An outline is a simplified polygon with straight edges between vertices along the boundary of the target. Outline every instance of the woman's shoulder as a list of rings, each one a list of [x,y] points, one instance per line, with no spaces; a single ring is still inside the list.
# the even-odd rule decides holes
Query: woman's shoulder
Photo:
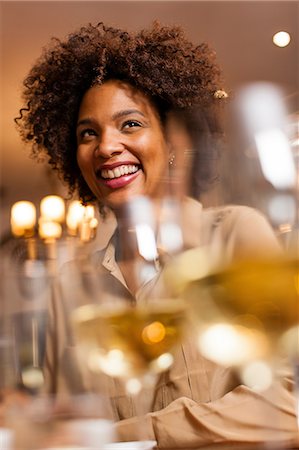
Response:
[[[216,236],[220,237],[225,241],[232,239],[237,239],[241,235],[247,234],[251,228],[258,231],[265,228],[269,231],[271,228],[263,214],[251,207],[240,205],[223,205],[203,208],[200,202],[191,198],[187,198],[184,206],[183,215],[183,229],[188,231],[185,237],[190,246],[197,246],[205,243],[209,243]]]
[[[234,257],[257,257],[258,255],[275,254],[281,251],[281,247],[274,229],[265,215],[261,212],[249,206],[235,205],[229,205],[221,207],[203,209],[203,220],[204,226],[208,231],[210,238],[214,235],[220,236],[229,252]]]
[[[223,226],[227,226],[235,224],[239,221],[254,220],[261,220],[265,221],[267,220],[263,214],[259,211],[249,206],[241,205],[223,205],[219,206],[211,207],[207,208],[203,208],[202,212],[203,216],[203,221],[209,223],[212,228],[215,228]]]

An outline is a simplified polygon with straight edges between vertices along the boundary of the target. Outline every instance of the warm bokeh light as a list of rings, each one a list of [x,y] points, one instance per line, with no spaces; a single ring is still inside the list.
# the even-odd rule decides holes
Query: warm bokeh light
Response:
[[[12,207],[11,212],[11,225],[12,233],[16,236],[23,236],[27,233],[32,235],[35,226],[36,220],[36,210],[34,204],[28,201],[20,201],[15,203]]]
[[[22,381],[25,387],[31,389],[35,389],[39,388],[43,385],[44,381],[44,377],[41,369],[40,368],[31,366],[32,367],[27,367],[22,370]]]
[[[128,217],[130,221],[131,227],[135,231],[139,253],[146,261],[154,261],[158,257],[158,253],[156,245],[155,232],[155,226],[153,205],[147,197],[139,196],[132,199],[126,206]]]
[[[58,239],[61,237],[62,233],[62,228],[60,224],[56,222],[47,220],[42,219],[41,217],[39,220],[39,236],[43,239]]]
[[[254,136],[262,170],[266,179],[277,189],[283,189],[294,188],[296,181],[296,172],[295,163],[293,159],[292,153],[288,139],[285,133],[281,129],[277,128],[266,128],[256,132]]]
[[[282,350],[283,354],[287,354],[290,358],[295,360],[298,359],[299,355],[299,325],[295,325],[297,326],[292,327],[288,330],[282,335],[279,343],[280,345],[280,349]]]
[[[126,359],[124,354],[121,350],[116,348],[106,352],[99,349],[95,349],[91,351],[88,360],[88,365],[89,369],[96,373],[102,371],[107,374],[111,376],[117,376],[121,373],[129,373],[129,365]]]
[[[164,325],[160,322],[156,321],[151,323],[143,329],[142,334],[142,340],[147,344],[154,344],[162,341],[166,335],[166,331]]]
[[[157,258],[158,254],[157,250],[155,237],[153,229],[147,224],[137,224],[135,228],[138,247],[140,255],[149,261],[155,260]]]
[[[291,38],[289,33],[284,31],[279,31],[281,32],[278,32],[273,35],[273,39],[272,39],[274,44],[279,47],[286,47],[290,42]]]
[[[259,391],[263,391],[270,387],[272,382],[273,376],[271,368],[266,362],[262,361],[253,361],[244,367],[241,373],[241,377],[244,384],[254,390]]]
[[[65,205],[64,201],[61,197],[54,195],[50,195],[45,197],[41,200],[40,206],[40,210],[41,216],[49,221],[63,222],[64,221],[65,213]]]
[[[217,363],[223,365],[232,365],[239,366],[262,355],[266,352],[267,344],[265,336],[257,330],[247,328],[240,325],[233,325],[226,323],[215,323],[206,328],[204,331],[199,333],[198,342],[199,349],[204,356]]]
[[[84,215],[85,211],[85,207],[83,206],[79,200],[75,200],[70,203],[66,219],[66,222],[68,230],[71,234],[76,234],[80,223],[82,222]]]
[[[137,394],[141,391],[142,387],[141,381],[140,380],[136,378],[131,378],[133,379],[129,379],[126,383],[126,388],[128,392],[132,395],[136,395]]]
[[[155,363],[157,366],[159,370],[159,371],[166,370],[173,364],[174,358],[172,354],[167,352],[161,355],[160,356],[156,361]]]
[[[95,209],[93,205],[87,205],[85,208],[84,214],[84,218],[87,220],[91,220],[94,219],[95,215]]]

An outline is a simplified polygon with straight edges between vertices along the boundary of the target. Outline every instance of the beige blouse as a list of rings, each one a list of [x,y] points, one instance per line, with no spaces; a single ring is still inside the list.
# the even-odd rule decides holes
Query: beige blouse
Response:
[[[170,369],[160,375],[154,387],[142,392],[141,397],[137,402],[126,394],[123,382],[104,375],[92,376],[78,361],[72,334],[67,324],[68,311],[67,302],[62,298],[64,294],[58,285],[59,292],[53,296],[49,324],[45,368],[46,390],[57,395],[76,394],[90,391],[100,393],[110,399],[111,417],[116,420],[120,440],[135,440],[139,438],[139,428],[141,424],[143,433],[147,438],[156,440],[160,449],[181,449],[198,448],[211,444],[223,443],[230,444],[229,448],[237,448],[240,443],[254,443],[283,440],[288,441],[295,441],[297,436],[293,382],[287,370],[282,374],[282,380],[263,394],[255,392],[240,384],[233,371],[229,368],[217,366],[200,355],[195,345],[193,335],[189,335],[176,351],[174,363]],[[217,241],[217,250],[228,262],[237,257],[274,252],[278,251],[278,244],[271,228],[263,216],[250,208],[232,206],[203,210],[200,204],[193,200],[187,200],[184,215],[187,219],[183,227],[186,241],[192,246],[203,246],[206,242]],[[99,230],[100,235],[95,256],[95,263],[109,285],[111,295],[132,298],[115,260],[115,250],[113,238],[116,224],[113,220],[107,221]],[[159,278],[158,274],[140,288],[136,295],[136,302],[142,301],[155,291]],[[143,413],[140,417],[140,400],[143,402]],[[73,279],[72,289],[75,293],[76,283]]]

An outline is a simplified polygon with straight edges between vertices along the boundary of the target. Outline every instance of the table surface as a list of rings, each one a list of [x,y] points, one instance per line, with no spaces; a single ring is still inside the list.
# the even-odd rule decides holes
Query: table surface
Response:
[[[286,444],[280,444],[278,443],[273,445],[265,443],[257,445],[258,444],[213,444],[208,446],[197,448],[188,449],[190,448],[180,449],[181,450],[299,450],[299,443],[294,445]],[[166,449],[169,450],[177,450],[179,449]]]

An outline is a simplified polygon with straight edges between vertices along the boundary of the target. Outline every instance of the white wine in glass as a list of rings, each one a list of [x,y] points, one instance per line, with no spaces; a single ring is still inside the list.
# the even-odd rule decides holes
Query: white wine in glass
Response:
[[[257,360],[271,361],[274,356],[279,354],[283,357],[287,356],[291,348],[296,348],[291,335],[287,341],[287,334],[289,330],[298,327],[299,321],[298,295],[299,263],[298,259],[290,259],[286,257],[274,258],[269,259],[249,260],[239,261],[220,271],[198,280],[193,281],[186,286],[185,296],[191,303],[197,318],[197,325],[199,329],[198,342],[201,352],[207,357],[219,363],[234,365],[240,368],[246,384],[253,385],[244,371],[248,364]]]
[[[72,316],[75,333],[80,346],[85,354],[89,368],[94,372],[101,371],[109,375],[127,379],[129,391],[132,379],[141,379],[148,374],[157,374],[169,368],[173,361],[172,351],[176,345],[180,343],[183,336],[186,319],[185,307],[182,301],[170,299],[164,299],[156,302],[150,302],[145,305],[135,306],[119,304],[113,305],[96,305],[91,304],[83,306],[75,310]]]
[[[94,373],[102,372],[110,376],[124,380],[128,394],[135,394],[147,384],[150,386],[157,374],[166,370],[173,364],[173,352],[182,340],[186,329],[187,319],[186,307],[182,300],[169,297],[162,288],[152,290],[143,298],[135,298],[126,290],[118,280],[94,262],[94,256],[68,265],[61,278],[63,294],[67,307],[70,312],[69,316],[76,342],[80,359],[89,370]],[[131,286],[140,286],[152,279],[159,279],[158,260],[158,251],[156,247],[156,237],[154,228],[156,219],[149,199],[139,198],[127,205],[126,214],[121,226],[122,244],[133,249],[133,258],[118,261],[120,267],[129,267]]]

